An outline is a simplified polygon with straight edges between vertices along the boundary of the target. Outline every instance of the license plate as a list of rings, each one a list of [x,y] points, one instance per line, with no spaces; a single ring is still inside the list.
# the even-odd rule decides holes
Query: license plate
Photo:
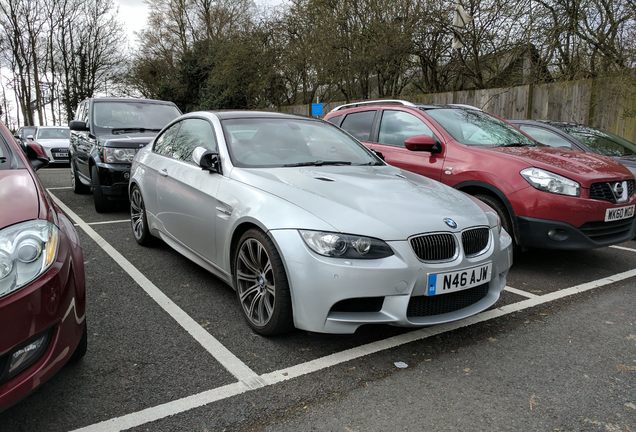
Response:
[[[464,290],[476,286],[481,285],[490,281],[492,274],[492,262],[478,266],[449,272],[437,273],[428,273],[427,295],[430,296]]]
[[[605,222],[620,220],[629,218],[634,216],[635,212],[635,204],[630,206],[615,208],[607,208],[605,215]]]
[[[68,158],[68,153],[53,153],[53,156],[56,158]]]

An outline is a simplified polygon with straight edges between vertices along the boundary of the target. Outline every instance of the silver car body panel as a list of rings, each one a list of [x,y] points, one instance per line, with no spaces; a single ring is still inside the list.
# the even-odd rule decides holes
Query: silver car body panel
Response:
[[[186,114],[175,121],[190,117],[207,118],[214,125],[223,174],[210,173],[191,163],[180,161],[153,153],[153,142],[138,152],[131,168],[131,184],[138,185],[144,198],[150,230],[180,253],[207,269],[232,286],[231,246],[237,232],[245,224],[257,226],[272,238],[281,256],[289,279],[294,321],[297,328],[318,332],[352,333],[362,324],[383,323],[406,326],[423,326],[456,320],[484,310],[496,302],[506,284],[507,272],[512,263],[511,238],[503,229],[498,235],[496,213],[461,192],[430,179],[389,166],[335,166],[268,168],[240,168],[232,165],[218,117],[212,112]],[[428,273],[457,270],[489,262],[493,265],[487,295],[476,303],[454,312],[422,318],[407,318],[406,308],[411,297],[423,293]],[[460,245],[462,230],[479,226],[490,226],[491,238],[486,252],[469,259],[462,252],[449,262],[426,263],[419,260],[408,241],[414,235],[433,232],[449,232],[456,236]],[[309,249],[300,236],[298,229],[356,234],[380,239],[388,243],[395,254],[383,259],[355,260],[320,256]],[[380,312],[329,312],[334,304],[343,299],[385,296]],[[443,220],[450,217],[457,223],[457,229],[450,229]]]

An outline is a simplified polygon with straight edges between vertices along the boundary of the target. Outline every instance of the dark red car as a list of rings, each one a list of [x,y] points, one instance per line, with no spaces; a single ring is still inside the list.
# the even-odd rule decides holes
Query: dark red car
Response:
[[[4,125],[0,124],[0,412],[16,403],[50,378],[70,360],[79,359],[85,354],[87,346],[85,279],[83,257],[78,236],[70,220],[58,209],[39,181],[34,169],[46,165],[47,160],[43,149],[33,142],[23,150]]]
[[[636,202],[634,177],[628,169],[609,158],[603,156],[541,146],[537,142],[502,120],[471,107],[452,105],[418,105],[403,101],[372,101],[336,107],[324,118],[349,132],[373,150],[381,152],[388,163],[435,179],[479,198],[498,212],[504,227],[513,237],[518,246],[559,249],[584,249],[611,245],[633,239],[636,230],[634,212]]]

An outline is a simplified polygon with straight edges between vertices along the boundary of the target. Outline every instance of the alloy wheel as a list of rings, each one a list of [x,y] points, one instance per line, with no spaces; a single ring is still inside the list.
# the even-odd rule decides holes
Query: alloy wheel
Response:
[[[135,187],[131,194],[131,212],[131,222],[134,236],[138,240],[143,237],[145,228],[144,223],[144,215],[145,211],[143,199],[140,192],[138,188]]]
[[[238,255],[236,272],[237,288],[240,302],[248,319],[256,326],[261,327],[267,324],[271,319],[274,309],[276,290],[273,270],[270,258],[264,246],[257,240],[253,238],[248,238],[241,244]]]

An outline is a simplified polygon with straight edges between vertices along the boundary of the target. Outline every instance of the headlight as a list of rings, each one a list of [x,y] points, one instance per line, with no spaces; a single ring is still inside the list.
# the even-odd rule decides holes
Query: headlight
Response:
[[[103,158],[104,162],[109,163],[130,163],[132,162],[137,151],[137,149],[127,148],[123,148],[103,147]]]
[[[34,280],[48,269],[54,261],[57,253],[59,232],[57,227],[48,221],[37,220],[25,222],[11,226],[0,231],[0,298],[24,286]]]
[[[551,172],[537,168],[532,167],[522,170],[520,173],[531,185],[537,189],[552,193],[573,196],[579,196],[580,192],[580,184],[567,178]]]
[[[337,233],[299,230],[300,234],[309,248],[318,254],[325,256],[332,257],[356,259],[373,259],[384,258],[393,255],[392,249],[384,242],[378,239],[367,237]]]

